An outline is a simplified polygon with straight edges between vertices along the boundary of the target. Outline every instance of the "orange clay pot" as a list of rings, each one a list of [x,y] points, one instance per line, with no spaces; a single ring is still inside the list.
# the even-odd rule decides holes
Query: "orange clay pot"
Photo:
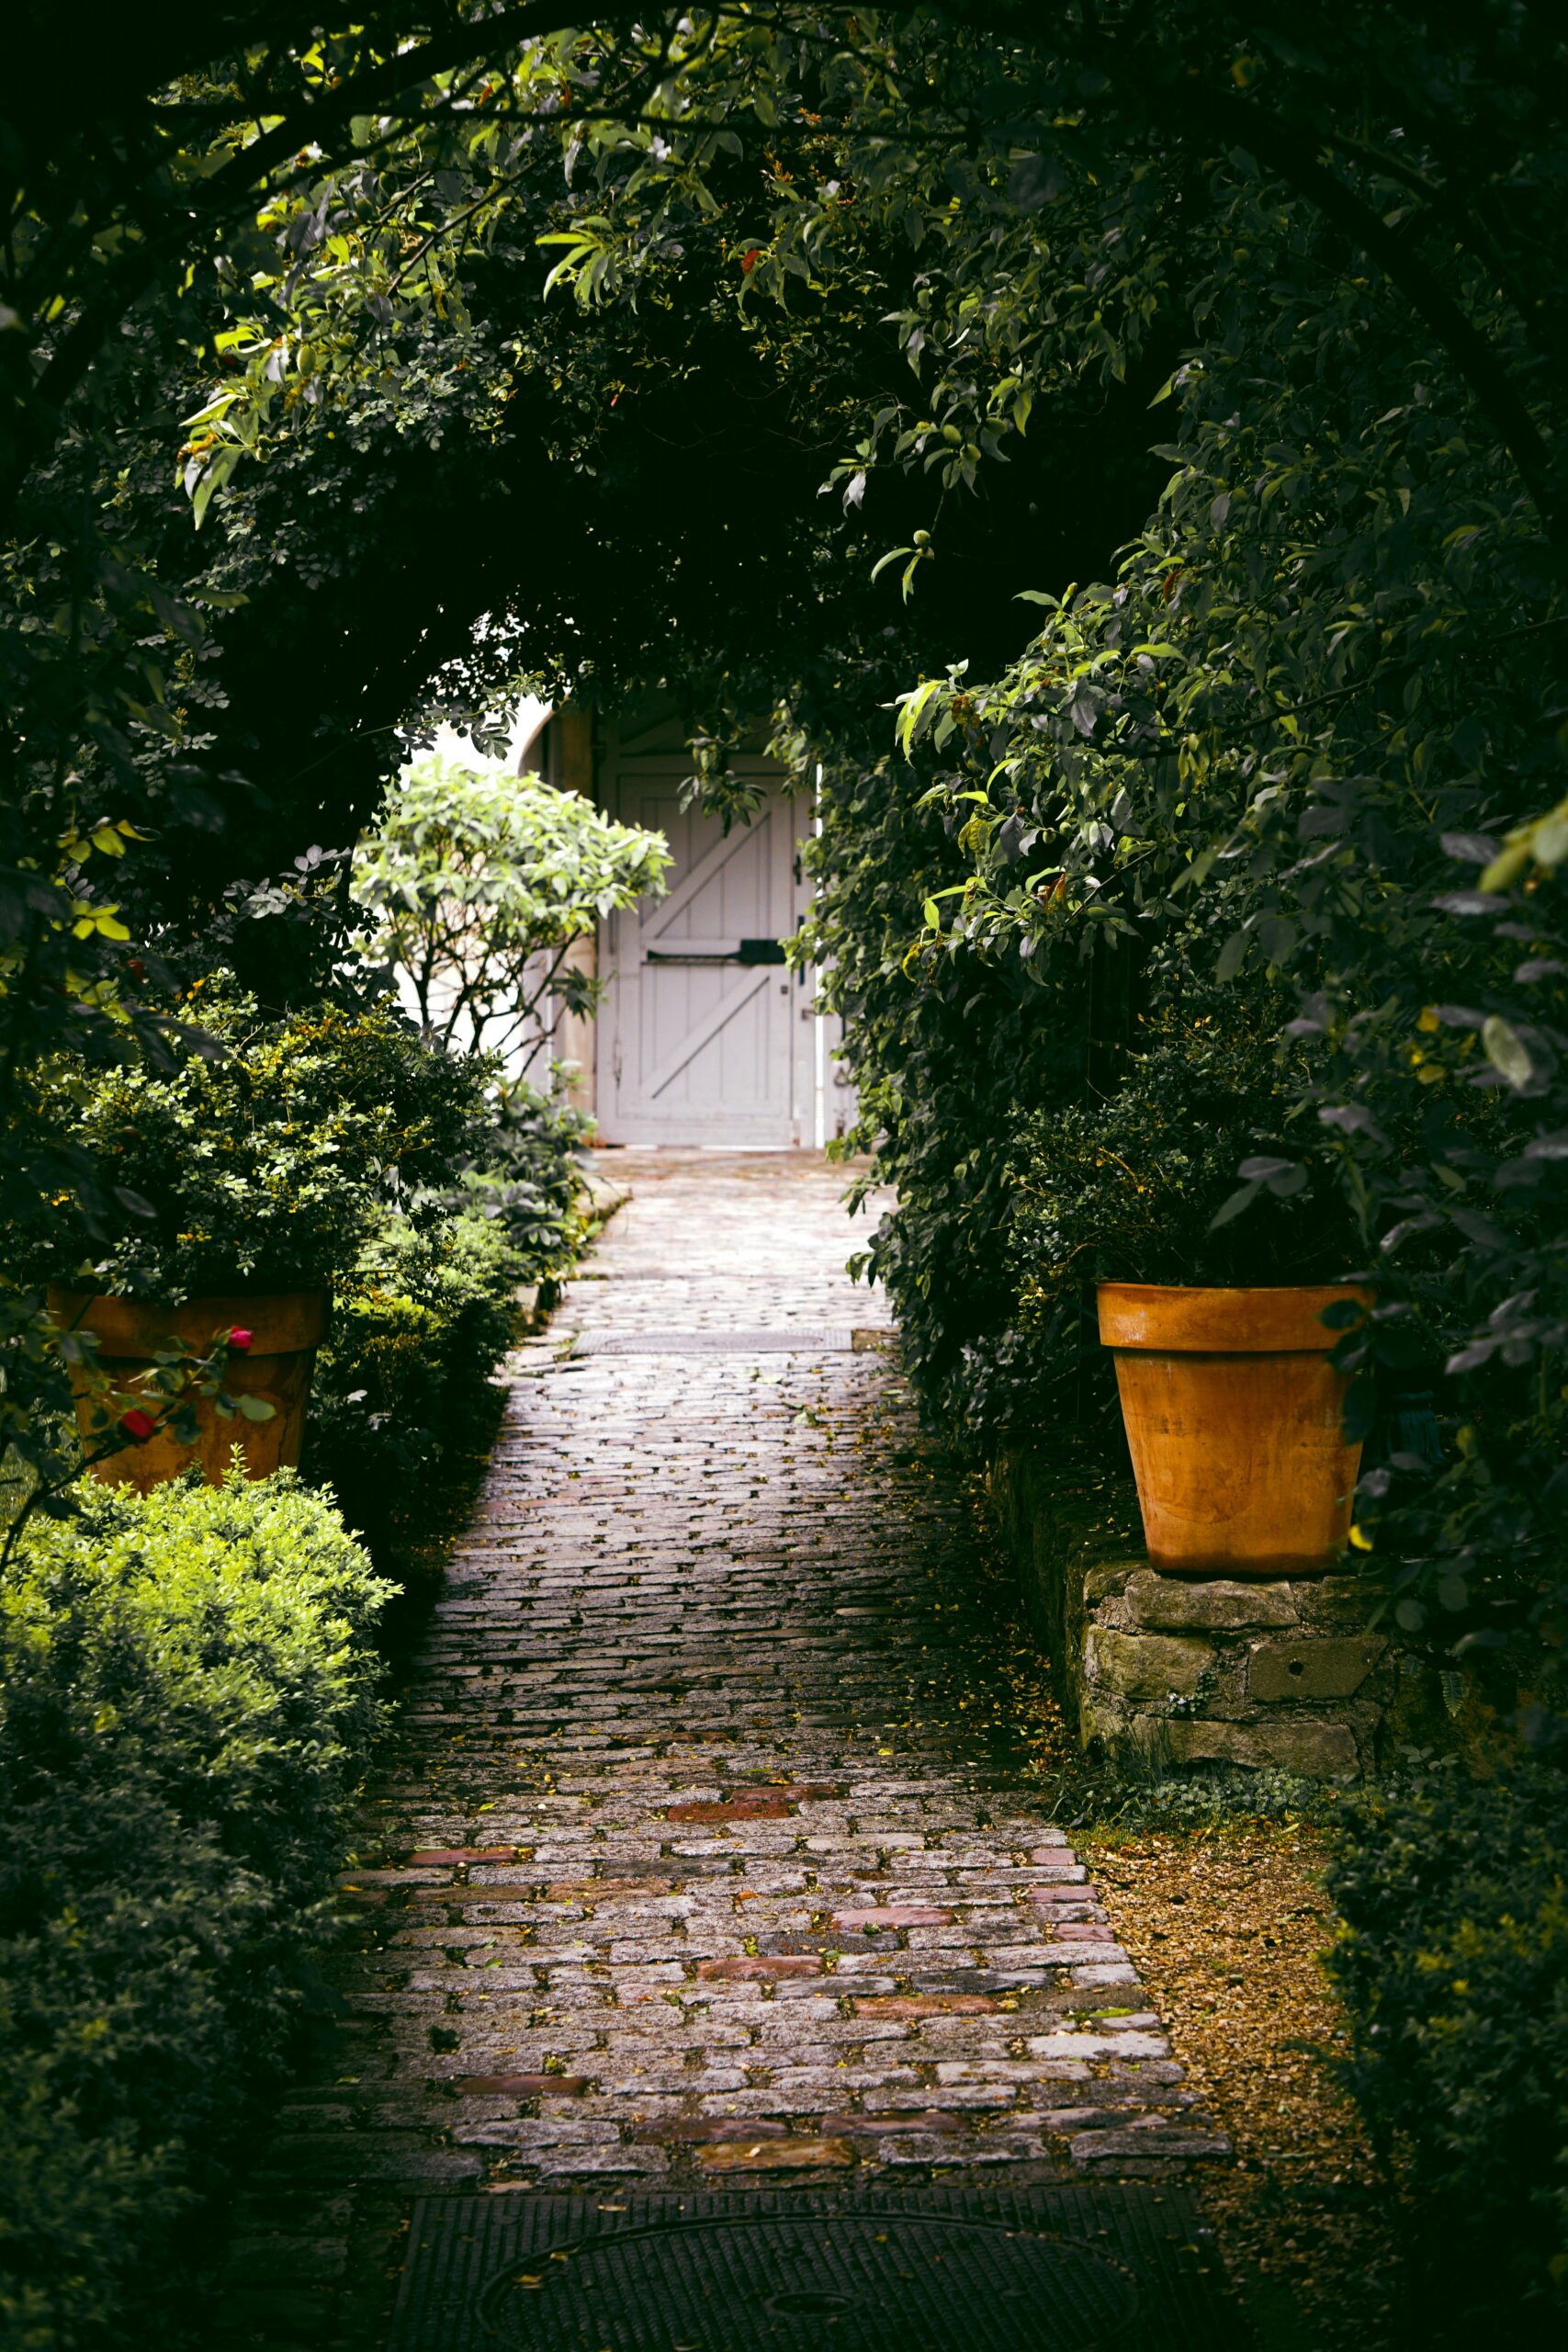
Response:
[[[1327,1360],[1340,1336],[1318,1319],[1325,1308],[1340,1300],[1371,1306],[1371,1293],[1347,1286],[1230,1289],[1113,1283],[1099,1286],[1100,1336],[1113,1353],[1151,1566],[1168,1572],[1272,1578],[1319,1572],[1334,1567],[1346,1545],[1361,1448],[1343,1436],[1341,1413],[1347,1381]]]
[[[267,1295],[207,1296],[175,1306],[50,1287],[50,1312],[59,1326],[96,1335],[98,1364],[111,1375],[110,1417],[137,1406],[155,1414],[158,1401],[141,1384],[159,1351],[177,1343],[204,1357],[221,1333],[245,1328],[254,1335],[249,1351],[230,1353],[223,1380],[231,1396],[256,1396],[275,1408],[271,1419],[221,1417],[211,1398],[192,1399],[199,1431],[196,1445],[183,1444],[167,1427],[96,1463],[92,1474],[104,1484],[129,1484],[143,1493],[199,1463],[206,1483],[216,1486],[229,1473],[232,1447],[241,1446],[246,1476],[254,1480],[299,1464],[315,1352],[326,1329],[327,1298],[324,1290]],[[105,1429],[80,1366],[69,1367],[79,1427],[85,1443],[101,1442]]]

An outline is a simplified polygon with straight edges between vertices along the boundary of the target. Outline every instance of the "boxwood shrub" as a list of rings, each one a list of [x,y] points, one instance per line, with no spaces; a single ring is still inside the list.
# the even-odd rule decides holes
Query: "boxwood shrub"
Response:
[[[80,1200],[41,1200],[24,1245],[21,1270],[33,1279],[70,1278],[82,1264],[95,1265],[99,1288],[154,1301],[248,1289],[285,1291],[332,1283],[354,1259],[383,1204],[450,1182],[485,1121],[491,1063],[435,1047],[386,999],[341,1003],[328,1000],[275,1016],[221,973],[198,982],[173,1003],[179,1051],[167,1069],[141,1060],[108,1064],[85,1091],[45,1090],[39,1108],[96,1155],[121,1195],[144,1204],[107,1247]]]
[[[164,1486],[147,1497],[88,1487],[73,1519],[34,1523],[0,1589],[0,2341],[8,2352],[47,2352],[150,2340],[149,2281],[166,2298],[176,2227],[221,2182],[239,2132],[284,2063],[302,2006],[302,1967],[344,1853],[345,1805],[378,1715],[373,1625],[387,1591],[330,1505],[284,1475],[258,1485]]]
[[[1561,2342],[1568,2308],[1568,1774],[1542,1760],[1514,1763],[1496,1778],[1473,1778],[1455,1760],[1392,1792],[1369,1792],[1347,1801],[1338,1821],[1329,1886],[1346,1924],[1329,1963],[1348,2007],[1354,2041],[1345,2075],[1377,2137],[1401,2165],[1416,2245],[1411,2270],[1427,2339],[1473,2338],[1481,2318],[1508,2316],[1514,2342]]]

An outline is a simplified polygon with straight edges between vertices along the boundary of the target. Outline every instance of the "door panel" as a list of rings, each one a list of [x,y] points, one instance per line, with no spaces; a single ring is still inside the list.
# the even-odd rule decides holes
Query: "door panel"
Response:
[[[815,1076],[810,984],[777,961],[778,943],[791,935],[804,902],[795,840],[806,815],[797,800],[773,793],[750,826],[736,825],[726,838],[717,819],[679,806],[686,757],[611,754],[603,780],[604,805],[622,820],[663,831],[674,855],[667,898],[610,919],[604,944],[610,988],[598,1022],[598,1116],[606,1141],[629,1143],[691,1142],[784,1146],[811,1140]]]

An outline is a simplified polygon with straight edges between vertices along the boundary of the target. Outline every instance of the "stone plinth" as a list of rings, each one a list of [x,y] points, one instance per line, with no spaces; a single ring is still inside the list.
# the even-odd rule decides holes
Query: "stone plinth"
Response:
[[[1081,1448],[1050,1454],[1022,1452],[997,1458],[987,1475],[992,1503],[1020,1577],[1032,1624],[1050,1659],[1062,1707],[1086,1747],[1178,1768],[1221,1762],[1343,1781],[1371,1770],[1399,1740],[1431,1740],[1442,1713],[1434,1677],[1368,1624],[1371,1605],[1363,1580],[1345,1574],[1279,1582],[1156,1574],[1139,1549],[1136,1502],[1132,1484]]]

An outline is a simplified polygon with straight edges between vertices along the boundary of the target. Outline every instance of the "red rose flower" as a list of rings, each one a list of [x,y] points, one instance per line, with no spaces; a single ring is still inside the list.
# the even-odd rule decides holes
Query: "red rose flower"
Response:
[[[254,1334],[249,1328],[234,1328],[229,1334],[228,1346],[232,1350],[243,1352],[248,1351],[253,1345]]]
[[[134,1440],[141,1442],[150,1438],[154,1432],[155,1424],[152,1417],[141,1408],[132,1408],[121,1415],[118,1427]]]

